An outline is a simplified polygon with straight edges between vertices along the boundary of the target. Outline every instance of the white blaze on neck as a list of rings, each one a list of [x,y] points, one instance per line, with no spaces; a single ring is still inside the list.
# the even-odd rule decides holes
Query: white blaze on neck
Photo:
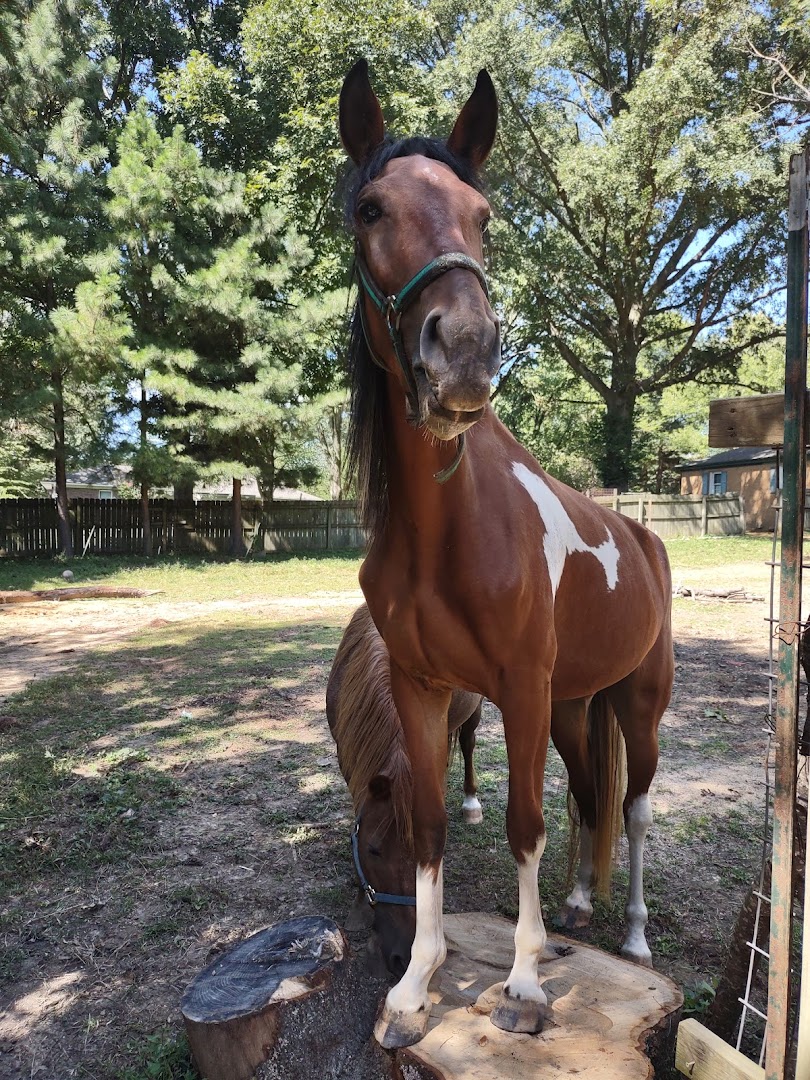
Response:
[[[595,546],[588,545],[581,537],[559,498],[540,477],[521,463],[513,462],[512,467],[513,473],[529,494],[536,505],[545,528],[543,545],[551,582],[552,592],[555,597],[562,576],[567,556],[574,552],[587,552],[594,556],[604,568],[607,587],[611,590],[615,589],[618,579],[618,565],[620,553],[609,530],[606,525],[607,538],[602,544]]]

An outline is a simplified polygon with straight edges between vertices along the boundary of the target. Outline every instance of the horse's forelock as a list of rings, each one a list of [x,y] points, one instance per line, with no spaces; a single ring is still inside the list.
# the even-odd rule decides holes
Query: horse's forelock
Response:
[[[364,186],[379,176],[389,162],[397,158],[419,155],[430,158],[448,166],[458,178],[476,190],[482,190],[480,178],[470,163],[452,152],[443,140],[420,136],[401,138],[386,136],[385,140],[373,153],[362,166],[350,168],[347,178],[345,204],[346,224],[353,231],[355,210],[359,193]]]

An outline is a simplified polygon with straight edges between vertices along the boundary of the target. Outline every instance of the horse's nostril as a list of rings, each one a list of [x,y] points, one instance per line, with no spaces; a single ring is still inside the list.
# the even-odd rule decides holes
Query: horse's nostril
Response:
[[[423,327],[424,341],[434,344],[439,341],[438,325],[440,318],[439,314],[433,313],[428,316]]]

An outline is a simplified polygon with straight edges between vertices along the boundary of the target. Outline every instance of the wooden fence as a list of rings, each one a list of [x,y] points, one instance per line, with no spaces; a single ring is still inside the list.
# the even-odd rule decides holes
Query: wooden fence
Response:
[[[364,548],[366,538],[358,522],[355,502],[299,501],[264,503],[244,501],[242,515],[244,542],[254,552],[306,552]],[[733,494],[704,497],[639,493],[595,496],[595,500],[639,521],[665,539],[680,536],[730,535],[744,532],[740,496]],[[208,501],[186,504],[164,499],[150,500],[153,551],[157,554],[228,554],[231,529],[231,501]],[[74,499],[69,503],[75,554],[140,554],[144,550],[139,500]],[[56,502],[51,498],[37,499],[0,499],[0,556],[53,556],[59,552]]]
[[[255,553],[285,551],[292,552],[363,549],[366,538],[358,522],[355,502],[299,501],[265,503],[244,501],[242,511],[243,541]],[[231,501],[202,501],[192,504],[157,498],[150,501],[153,552],[157,554],[228,553],[231,533]],[[144,548],[139,500],[74,499],[69,502],[74,554],[141,554]],[[57,508],[53,498],[36,499],[0,499],[0,557],[23,556],[53,556],[59,552]]]
[[[663,539],[682,537],[735,535],[745,533],[743,510],[739,494],[730,494],[712,496],[688,495],[660,495],[642,492],[595,496],[594,500],[642,523]]]

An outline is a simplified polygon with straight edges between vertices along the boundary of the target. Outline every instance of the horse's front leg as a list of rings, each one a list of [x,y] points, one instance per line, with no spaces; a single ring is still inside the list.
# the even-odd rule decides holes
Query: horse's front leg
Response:
[[[447,820],[444,799],[444,778],[447,756],[447,713],[451,693],[426,690],[391,663],[392,691],[405,735],[413,775],[412,816],[414,853],[416,865],[416,929],[409,966],[401,979],[388,993],[384,1007],[375,1027],[375,1035],[379,1043],[388,1049],[410,1045],[420,1040],[426,1032],[431,1004],[427,990],[429,981],[446,956],[443,922],[443,858],[446,840]]]
[[[503,987],[498,1004],[491,1014],[492,1023],[505,1030],[516,1032],[539,1032],[542,1028],[547,1009],[547,1000],[539,979],[538,964],[546,944],[546,933],[542,917],[538,885],[538,871],[546,840],[542,803],[544,771],[550,730],[551,703],[550,678],[530,693],[510,693],[500,706],[503,716],[509,766],[509,788],[507,814],[507,832],[510,845],[518,865],[519,914],[515,937],[515,960],[510,974]]]

